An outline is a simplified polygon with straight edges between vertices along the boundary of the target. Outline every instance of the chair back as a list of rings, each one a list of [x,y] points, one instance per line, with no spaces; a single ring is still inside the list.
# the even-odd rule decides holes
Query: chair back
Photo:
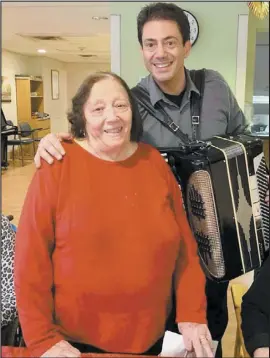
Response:
[[[13,122],[10,120],[8,120],[6,121],[7,125],[14,126]]]
[[[30,137],[32,134],[32,129],[30,125],[28,125],[30,124],[26,122],[22,122],[18,124],[21,134],[21,137]]]

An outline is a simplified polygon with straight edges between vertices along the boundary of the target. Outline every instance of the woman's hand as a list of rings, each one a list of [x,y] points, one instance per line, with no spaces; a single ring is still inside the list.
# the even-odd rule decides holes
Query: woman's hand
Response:
[[[45,352],[41,357],[51,358],[54,357],[56,358],[61,357],[80,357],[81,355],[80,351],[74,347],[66,341],[63,340],[57,343]]]
[[[208,328],[206,324],[202,324],[187,322],[182,323],[178,323],[178,328],[180,333],[182,334],[186,350],[190,352],[194,351],[197,358],[206,357],[214,357],[212,349],[212,338]]]
[[[47,163],[52,164],[53,162],[53,158],[55,158],[60,161],[65,153],[65,152],[61,144],[62,139],[63,140],[68,140],[72,139],[72,136],[68,133],[60,133],[56,134],[50,133],[51,134],[47,134],[44,138],[42,138],[40,142],[34,159],[36,167],[40,169],[41,163],[40,159],[43,158]]]
[[[256,358],[269,358],[269,348],[267,347],[262,347],[264,348],[259,348],[254,351],[253,357]]]

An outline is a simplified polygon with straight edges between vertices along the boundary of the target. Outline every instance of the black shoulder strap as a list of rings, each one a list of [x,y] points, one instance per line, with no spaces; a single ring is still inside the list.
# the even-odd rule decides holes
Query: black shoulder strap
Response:
[[[152,106],[151,104],[150,97],[148,91],[143,88],[142,86],[138,85],[133,88],[132,87],[132,92],[137,102],[138,103],[150,114],[169,130],[172,132],[186,145],[190,144],[190,141],[187,134],[184,134],[180,129],[173,121],[159,103],[157,103],[157,109]]]
[[[205,79],[205,72],[204,68],[199,70],[193,70],[189,71],[191,79],[201,94],[199,95],[193,91],[190,100],[191,119],[192,129],[192,138],[194,141],[199,139],[200,137],[200,131],[199,133],[200,125],[200,119],[201,109],[204,91]]]

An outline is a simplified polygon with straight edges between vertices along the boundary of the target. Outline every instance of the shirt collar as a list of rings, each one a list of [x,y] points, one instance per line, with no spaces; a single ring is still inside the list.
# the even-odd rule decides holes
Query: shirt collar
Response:
[[[166,102],[168,102],[169,101],[159,87],[154,80],[152,75],[150,73],[149,80],[149,92],[151,104],[154,106],[158,101],[162,100]],[[186,83],[186,93],[189,100],[190,98],[192,90],[194,92],[195,92],[200,95],[200,93],[198,89],[195,85],[193,81],[191,79],[189,71],[185,67]]]

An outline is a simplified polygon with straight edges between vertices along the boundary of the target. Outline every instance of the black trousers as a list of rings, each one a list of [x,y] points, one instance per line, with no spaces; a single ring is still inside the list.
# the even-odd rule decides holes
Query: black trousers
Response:
[[[81,353],[113,353],[111,352],[104,351],[96,347],[86,344],[71,342],[72,341],[68,342],[74,347],[78,349]],[[161,353],[162,347],[163,337],[155,343],[150,349],[145,352],[140,354],[141,355],[145,355],[152,356],[150,355],[156,356]],[[118,353],[120,352],[116,352],[116,354]]]
[[[218,283],[207,278],[206,282],[206,286],[207,308],[207,316],[208,326],[213,339],[219,342],[215,358],[222,358],[222,348],[221,341],[226,329],[228,322],[227,292],[229,282],[222,283]]]

